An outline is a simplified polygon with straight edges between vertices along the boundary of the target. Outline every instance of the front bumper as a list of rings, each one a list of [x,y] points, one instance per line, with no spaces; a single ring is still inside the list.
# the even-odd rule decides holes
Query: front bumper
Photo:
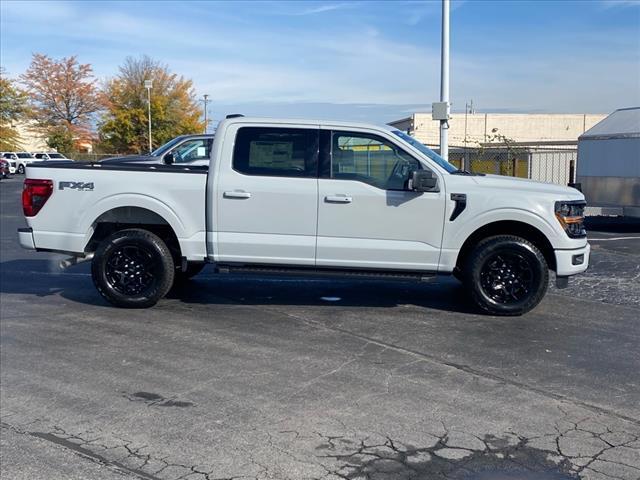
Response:
[[[589,264],[590,250],[590,246],[587,242],[585,246],[577,249],[563,250],[555,250],[556,266],[556,275],[559,277],[569,276],[581,273],[587,270]]]
[[[20,246],[25,249],[34,250],[36,249],[34,240],[33,236],[33,232],[31,228],[18,228],[18,237]]]

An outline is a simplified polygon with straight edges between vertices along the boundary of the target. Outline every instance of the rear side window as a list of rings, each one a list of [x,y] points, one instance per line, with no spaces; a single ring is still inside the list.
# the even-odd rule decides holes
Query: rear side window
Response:
[[[243,127],[238,130],[236,138],[233,157],[233,169],[243,174],[263,176],[303,177],[316,177],[318,169],[318,129],[302,129],[259,127]]]

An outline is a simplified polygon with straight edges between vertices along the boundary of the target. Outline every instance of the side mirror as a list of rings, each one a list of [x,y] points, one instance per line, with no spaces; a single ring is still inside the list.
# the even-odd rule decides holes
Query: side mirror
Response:
[[[428,170],[416,170],[412,172],[409,184],[409,189],[415,191],[420,192],[437,191],[437,178],[432,171]]]
[[[163,158],[165,164],[169,165],[174,163],[175,161],[175,159],[173,153],[169,152],[170,153],[165,154]]]

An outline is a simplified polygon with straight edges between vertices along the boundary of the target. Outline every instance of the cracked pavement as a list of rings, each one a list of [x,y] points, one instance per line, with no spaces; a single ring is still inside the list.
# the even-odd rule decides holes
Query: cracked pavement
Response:
[[[209,270],[151,310],[127,311],[108,307],[93,289],[86,264],[62,273],[54,268],[55,256],[20,251],[14,230],[23,224],[18,205],[20,182],[16,177],[0,186],[1,237],[0,306],[0,477],[10,479],[58,478],[71,479],[426,479],[495,480],[640,479],[640,329],[638,318],[640,240],[594,242],[592,269],[562,292],[553,289],[537,310],[518,319],[477,315],[463,302],[461,289],[453,279],[434,284],[332,282],[213,276]]]

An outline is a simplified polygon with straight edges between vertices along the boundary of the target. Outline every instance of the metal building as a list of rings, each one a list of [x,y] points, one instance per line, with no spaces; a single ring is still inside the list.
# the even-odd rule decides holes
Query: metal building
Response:
[[[589,206],[603,208],[602,213],[617,214],[628,216],[640,217],[640,107],[618,109],[580,136],[578,142],[577,183],[579,183]]]

